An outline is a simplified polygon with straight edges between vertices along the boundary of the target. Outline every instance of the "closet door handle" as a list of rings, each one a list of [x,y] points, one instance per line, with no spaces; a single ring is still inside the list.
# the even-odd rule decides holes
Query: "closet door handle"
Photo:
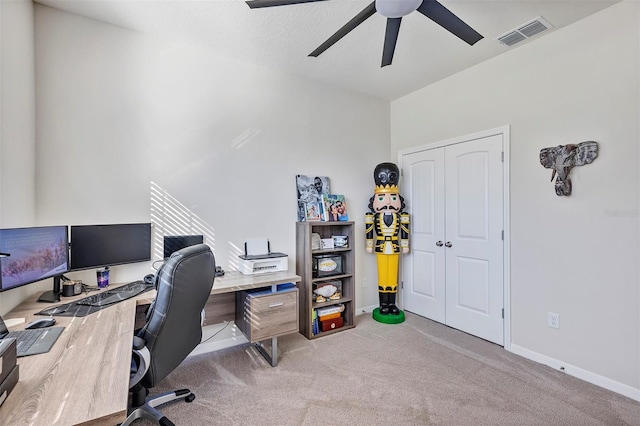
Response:
[[[443,242],[441,241],[437,241],[435,244],[436,246],[441,247],[443,246]]]
[[[445,247],[449,248],[452,247],[452,243],[448,241],[448,242],[445,243]]]

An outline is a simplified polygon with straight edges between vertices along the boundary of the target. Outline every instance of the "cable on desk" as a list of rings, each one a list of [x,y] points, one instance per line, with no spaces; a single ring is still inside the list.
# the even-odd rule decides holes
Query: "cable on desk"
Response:
[[[201,341],[200,344],[205,343],[217,336],[219,334],[227,328],[231,322],[232,321],[227,321],[225,325],[219,330],[211,336],[206,339]]]
[[[97,291],[101,289],[96,286],[91,286],[87,284],[83,283],[82,284],[82,293],[83,291],[86,295],[87,294],[92,291]]]

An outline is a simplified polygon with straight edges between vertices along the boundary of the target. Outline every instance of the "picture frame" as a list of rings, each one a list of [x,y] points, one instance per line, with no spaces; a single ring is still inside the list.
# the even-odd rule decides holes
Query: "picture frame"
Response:
[[[323,220],[324,214],[323,194],[327,194],[330,193],[330,184],[328,176],[303,175],[296,175],[296,186],[298,206],[298,221],[306,221],[306,204],[311,203],[318,203],[322,204],[323,211],[323,215],[320,220]],[[301,206],[305,206],[305,210],[301,209]]]
[[[323,203],[325,211],[326,221],[349,221],[348,216],[347,205],[345,200],[345,196],[341,194],[323,194]]]
[[[305,221],[321,221],[323,214],[323,207],[321,203],[317,202],[309,202],[305,204]]]

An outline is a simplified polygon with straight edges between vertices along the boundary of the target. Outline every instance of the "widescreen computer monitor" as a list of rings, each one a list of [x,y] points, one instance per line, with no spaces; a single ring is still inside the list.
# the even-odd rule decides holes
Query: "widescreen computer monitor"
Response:
[[[202,244],[204,241],[204,235],[176,235],[174,236],[164,236],[163,241],[163,254],[165,259],[170,257],[172,253],[186,247],[198,244]]]
[[[4,253],[0,260],[0,291],[4,291],[21,286],[54,277],[54,289],[57,282],[58,294],[54,290],[49,296],[59,300],[60,277],[69,270],[68,226],[48,226],[46,227],[39,227],[0,229],[0,253]]]
[[[85,225],[70,226],[70,238],[71,258],[70,267],[72,271],[95,268],[107,267],[151,260],[151,223],[136,223],[130,224]]]

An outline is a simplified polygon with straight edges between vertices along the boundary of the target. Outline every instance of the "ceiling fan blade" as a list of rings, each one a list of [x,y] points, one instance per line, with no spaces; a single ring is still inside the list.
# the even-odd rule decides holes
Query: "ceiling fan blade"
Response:
[[[384,67],[388,65],[391,65],[399,32],[402,18],[388,18],[387,20],[386,29],[383,52],[382,63],[381,67]]]
[[[435,22],[470,45],[473,45],[484,37],[481,35],[450,11],[436,0],[424,0],[422,4],[416,9],[421,13]]]
[[[373,1],[346,24],[330,37],[316,49],[307,56],[317,57],[326,50],[363,22],[370,17],[376,12],[375,5],[375,1]]]
[[[251,9],[256,8],[270,7],[277,6],[282,6],[302,3],[311,2],[322,1],[326,0],[253,0],[251,1],[246,1],[246,3]]]

